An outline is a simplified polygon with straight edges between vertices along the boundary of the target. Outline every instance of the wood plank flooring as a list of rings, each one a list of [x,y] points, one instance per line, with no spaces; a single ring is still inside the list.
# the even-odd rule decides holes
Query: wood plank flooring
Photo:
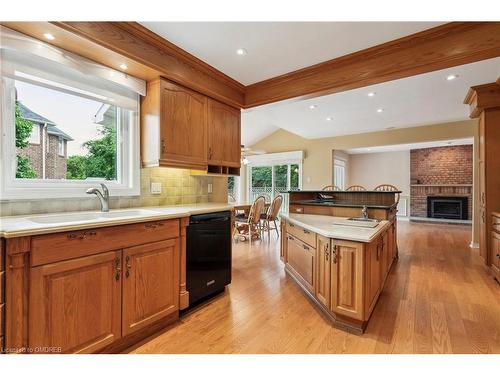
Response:
[[[395,263],[364,335],[358,336],[333,328],[290,278],[285,275],[279,256],[279,243],[275,239],[237,244],[233,247],[233,280],[226,292],[209,303],[185,315],[171,328],[131,349],[131,353],[500,353],[500,287],[485,271],[476,252],[469,248],[470,226],[399,222],[398,226],[399,260]]]

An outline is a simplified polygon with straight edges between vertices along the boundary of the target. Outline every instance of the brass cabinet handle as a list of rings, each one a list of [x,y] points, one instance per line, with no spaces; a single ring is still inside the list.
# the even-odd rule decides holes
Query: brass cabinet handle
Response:
[[[335,265],[337,262],[337,255],[338,245],[334,245],[332,249],[332,261]]]
[[[120,279],[121,270],[120,263],[120,258],[118,257],[116,258],[115,259],[115,277],[116,281],[119,281]]]
[[[294,238],[292,236],[288,236],[288,238],[289,240],[294,241]]]
[[[290,223],[287,224],[291,227],[294,227],[294,224]]]
[[[309,230],[303,229],[303,231],[305,234],[309,234],[311,232],[307,231]]]
[[[485,200],[485,192],[482,192],[481,195],[481,201],[483,204],[484,206]]]
[[[327,242],[325,249],[325,260],[328,261],[329,261],[329,257],[330,253],[329,249],[329,245]]]
[[[482,214],[482,222],[485,223],[485,212],[483,209]]]
[[[166,142],[163,138],[161,141],[161,153],[164,154],[166,153]]]
[[[303,245],[303,248],[308,251],[311,249],[306,245]]]
[[[71,233],[67,235],[67,238],[70,240],[80,239],[81,240],[85,239],[88,237],[97,235],[97,232],[95,231],[85,231],[83,232],[75,233]]]
[[[126,261],[126,270],[125,274],[126,278],[129,278],[130,274],[130,269],[131,271],[132,265],[128,262],[130,262],[130,257],[128,256],[127,255],[125,259]]]
[[[151,229],[155,229],[160,226],[161,226],[165,225],[161,222],[154,222],[150,223],[146,223],[145,225],[145,228]]]

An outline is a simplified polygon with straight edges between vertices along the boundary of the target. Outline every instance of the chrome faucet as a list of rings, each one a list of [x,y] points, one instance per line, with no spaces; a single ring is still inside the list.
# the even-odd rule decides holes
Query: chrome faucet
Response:
[[[364,219],[368,219],[368,209],[366,205],[364,205],[362,209],[362,214]]]
[[[108,212],[109,210],[109,193],[108,189],[104,183],[100,183],[103,193],[97,188],[90,188],[85,192],[88,194],[94,194],[98,197],[101,204],[101,212]]]

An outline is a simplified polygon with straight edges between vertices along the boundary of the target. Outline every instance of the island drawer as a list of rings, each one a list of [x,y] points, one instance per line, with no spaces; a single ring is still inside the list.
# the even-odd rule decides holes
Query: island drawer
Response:
[[[289,213],[300,213],[300,214],[304,213],[304,206],[301,205],[291,204],[289,206]]]
[[[307,244],[313,248],[316,248],[316,233],[310,231],[304,228],[292,223],[288,222],[287,225],[287,232],[302,241]]]
[[[178,219],[154,221],[115,226],[104,228],[96,228],[36,236],[32,237],[31,244],[31,266],[37,266],[80,257],[137,245],[149,242],[154,242],[179,237],[180,227]]]

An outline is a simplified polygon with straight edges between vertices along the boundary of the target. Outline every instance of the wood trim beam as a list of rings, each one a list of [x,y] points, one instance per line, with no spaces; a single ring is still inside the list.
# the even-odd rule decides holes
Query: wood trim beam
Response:
[[[135,22],[50,22],[54,25],[71,32],[133,60],[143,65],[158,71],[161,76],[197,91],[234,107],[240,108],[244,106],[245,86],[234,80],[202,61]]]
[[[267,80],[246,86],[245,108],[291,99],[314,97],[348,90],[465,64],[500,56],[500,22],[452,22],[363,50]]]
[[[483,111],[487,109],[495,108],[500,107],[500,84],[495,82],[490,83],[471,87],[468,92],[464,100],[464,104],[468,104],[470,109],[470,118],[478,118]]]

